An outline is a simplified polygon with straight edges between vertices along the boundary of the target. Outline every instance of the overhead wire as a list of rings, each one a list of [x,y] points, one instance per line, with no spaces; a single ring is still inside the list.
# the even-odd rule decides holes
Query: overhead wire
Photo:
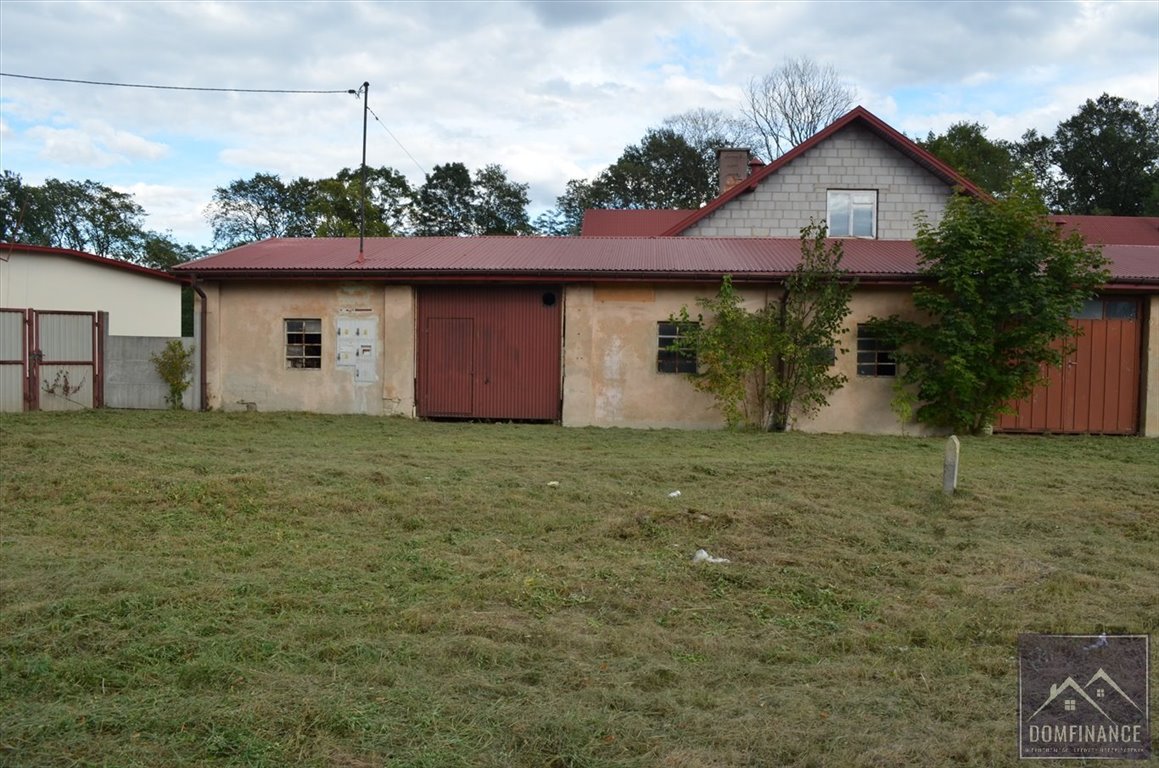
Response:
[[[312,89],[261,89],[183,86],[131,83],[39,76],[16,73],[0,72],[0,77],[6,77],[40,81],[115,87],[177,91],[240,93],[290,94],[356,94],[361,92],[350,89],[320,90]],[[367,107],[370,113],[425,177],[427,173],[423,167],[373,110]]]
[[[402,143],[395,136],[386,125],[373,110],[367,106],[367,110],[383,128],[387,133],[410,159],[425,177],[427,173],[420,163],[416,160]]]
[[[41,81],[130,88],[182,91],[219,92],[250,93],[294,94],[331,94],[348,93],[348,89],[332,90],[280,89],[255,89],[211,87],[181,86],[114,82],[39,76],[4,72],[0,72],[0,77],[8,77]]]

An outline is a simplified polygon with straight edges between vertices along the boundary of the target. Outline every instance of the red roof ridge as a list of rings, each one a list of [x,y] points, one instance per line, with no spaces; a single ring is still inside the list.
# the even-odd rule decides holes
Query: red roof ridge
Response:
[[[678,235],[696,223],[737,197],[753,190],[765,179],[843,129],[855,123],[861,123],[899,150],[953,186],[960,187],[969,194],[988,199],[989,195],[949,166],[861,106],[856,107],[814,135],[771,162],[665,231],[662,235]]]

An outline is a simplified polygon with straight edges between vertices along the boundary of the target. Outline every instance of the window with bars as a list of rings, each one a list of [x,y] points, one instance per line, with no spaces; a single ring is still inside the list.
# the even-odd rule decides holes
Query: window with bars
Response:
[[[698,327],[698,322],[667,322],[663,321],[658,323],[658,338],[657,371],[661,373],[695,373],[697,369],[697,360],[695,350],[680,347],[680,341],[691,330]]]
[[[858,376],[881,377],[891,377],[896,376],[896,362],[894,354],[896,347],[888,341],[876,335],[870,326],[860,323],[857,327],[857,372]]]
[[[322,354],[322,319],[286,319],[284,323],[286,343],[286,367],[294,369],[320,369]]]

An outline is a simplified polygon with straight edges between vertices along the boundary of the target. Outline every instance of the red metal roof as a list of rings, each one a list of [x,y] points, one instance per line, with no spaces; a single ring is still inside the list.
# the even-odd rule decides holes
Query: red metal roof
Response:
[[[714,278],[724,274],[756,278],[783,276],[794,268],[800,258],[800,240],[793,238],[484,237],[448,238],[369,238],[365,241],[364,260],[359,262],[357,238],[273,239],[250,244],[178,266],[175,271],[207,278],[297,277],[407,279],[440,278],[577,278],[608,277],[666,279]],[[918,274],[918,252],[911,241],[844,239],[844,266],[850,273],[872,280],[913,280]],[[1115,281],[1159,282],[1159,246],[1109,245],[1102,250],[1113,263],[1111,271]]]
[[[650,238],[619,237],[555,238],[546,237],[436,237],[428,238],[367,238],[362,262],[358,261],[358,240],[349,238],[273,239],[250,244],[178,266],[176,272],[204,276],[272,276],[276,275],[325,276],[356,275],[386,277],[423,275],[486,276],[589,276],[607,275],[679,277],[733,275],[777,276],[792,270],[800,258],[800,240],[793,238]],[[911,241],[845,240],[845,268],[860,275],[912,275],[916,270],[916,251]]]
[[[716,210],[742,194],[753,190],[762,181],[830,137],[853,124],[859,124],[877,135],[951,186],[960,187],[968,193],[983,198],[989,197],[986,193],[946,164],[862,107],[858,106],[827,127],[767,165],[754,172],[747,178],[661,233],[664,237],[678,235]]]
[[[590,209],[585,211],[581,227],[581,237],[602,236],[658,236],[671,226],[689,216],[693,211],[688,209],[634,210]]]
[[[1111,263],[1110,270],[1113,282],[1137,281],[1150,283],[1155,282],[1159,283],[1159,245],[1133,245],[1113,244],[1103,246],[1102,253]]]
[[[1099,244],[1144,245],[1159,246],[1159,217],[1095,216],[1054,215],[1047,217],[1060,226],[1065,233],[1079,232],[1088,243]]]
[[[94,263],[111,268],[132,272],[146,276],[171,282],[176,282],[180,279],[166,272],[146,267],[129,262],[71,249],[55,247],[14,243],[0,243],[0,259],[6,259],[8,254],[16,252],[35,254],[53,255],[73,258]]]

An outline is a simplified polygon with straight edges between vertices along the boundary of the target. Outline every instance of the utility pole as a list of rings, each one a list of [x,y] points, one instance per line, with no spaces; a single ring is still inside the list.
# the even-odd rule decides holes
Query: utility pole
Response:
[[[369,82],[364,82],[361,88],[364,102],[364,116],[363,133],[361,179],[362,183],[361,198],[360,227],[360,236],[358,262],[362,263],[364,259],[365,220],[367,189],[367,173],[366,154],[367,132],[368,98]]]

